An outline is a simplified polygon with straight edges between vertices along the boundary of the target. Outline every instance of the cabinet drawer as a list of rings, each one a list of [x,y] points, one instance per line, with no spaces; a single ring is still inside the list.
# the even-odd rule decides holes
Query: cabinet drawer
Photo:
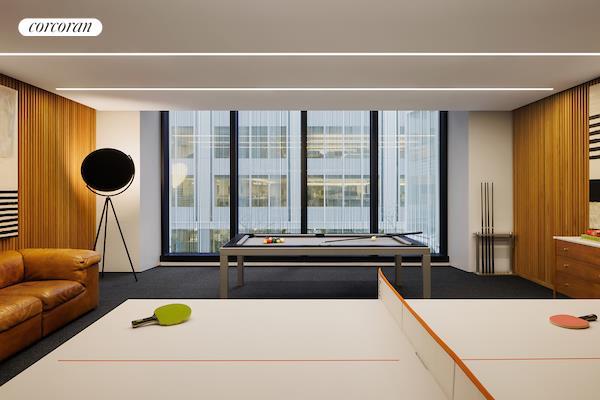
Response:
[[[556,255],[559,256],[571,258],[591,264],[600,266],[600,248],[573,243],[559,240],[556,240]]]
[[[562,271],[556,271],[555,278],[555,290],[558,292],[574,298],[600,298],[600,284],[584,280],[581,278]]]
[[[577,260],[573,258],[561,256],[557,256],[556,261],[556,271],[567,273],[576,277],[582,278],[583,280],[598,283],[600,284],[600,266],[598,266]]]

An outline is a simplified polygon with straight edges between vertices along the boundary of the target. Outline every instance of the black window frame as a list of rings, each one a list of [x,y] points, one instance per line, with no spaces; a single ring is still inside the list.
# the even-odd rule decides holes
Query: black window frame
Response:
[[[166,262],[218,262],[219,253],[169,253],[169,204],[170,188],[169,165],[170,161],[169,126],[169,111],[161,111],[161,255],[160,260]],[[439,201],[440,229],[440,252],[432,254],[432,262],[448,262],[448,131],[448,111],[439,111],[439,161],[440,197]],[[239,173],[238,169],[239,141],[238,133],[239,127],[238,111],[230,111],[230,238],[235,237],[238,233],[239,209]],[[370,233],[377,233],[379,229],[378,211],[379,161],[379,148],[378,144],[379,134],[379,111],[370,111],[370,180],[369,185],[370,207]],[[307,233],[307,172],[307,111],[301,111],[301,151],[300,155],[301,177],[301,233]],[[310,257],[317,262],[348,262],[359,261],[382,260],[378,257],[366,256],[368,257],[332,257],[322,258]],[[279,257],[279,261],[298,261],[298,257]],[[273,261],[275,258],[262,258],[256,257],[250,261]],[[406,261],[413,261],[410,257]]]

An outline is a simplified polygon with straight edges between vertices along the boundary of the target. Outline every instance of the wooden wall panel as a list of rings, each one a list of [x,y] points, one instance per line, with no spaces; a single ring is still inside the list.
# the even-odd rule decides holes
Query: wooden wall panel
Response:
[[[19,220],[20,230],[18,238],[0,239],[0,250],[14,249],[30,247],[49,247],[90,248],[93,243],[95,231],[95,197],[86,188],[80,176],[80,166],[84,157],[95,149],[96,110],[59,96],[0,74],[0,84],[18,90],[19,94]]]
[[[547,286],[552,286],[555,261],[553,235],[579,235],[587,228],[588,222],[589,175],[588,144],[588,89],[596,80],[554,95],[513,111],[514,232],[516,236],[515,259],[515,270],[517,274]]]

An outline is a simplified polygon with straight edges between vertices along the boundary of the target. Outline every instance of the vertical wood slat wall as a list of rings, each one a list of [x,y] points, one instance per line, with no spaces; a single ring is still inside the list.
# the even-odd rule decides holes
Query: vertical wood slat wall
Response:
[[[85,156],[95,149],[96,111],[93,109],[30,85],[0,74],[0,84],[18,90],[19,113],[18,117],[19,135],[19,236],[14,238],[0,239],[0,251],[5,250],[30,247],[69,248],[90,248],[93,243],[95,231],[95,197],[87,189],[80,176],[80,166]]]
[[[590,85],[600,82],[595,80],[554,95],[513,111],[513,171],[514,193],[514,231],[516,236],[515,255],[515,272],[526,278],[551,287],[553,283],[555,262],[553,235],[578,236],[588,227],[589,197],[588,92]]]

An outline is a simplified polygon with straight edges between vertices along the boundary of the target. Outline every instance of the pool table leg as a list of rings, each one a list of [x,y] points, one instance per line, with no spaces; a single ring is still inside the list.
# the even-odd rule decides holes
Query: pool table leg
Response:
[[[220,291],[219,289],[220,298],[224,299],[228,298],[228,289],[229,285],[228,276],[228,256],[221,254],[220,257]]]
[[[423,291],[423,298],[431,298],[431,266],[430,255],[428,252],[427,254],[423,254],[422,259],[422,269]]]
[[[402,263],[402,256],[396,254],[395,259],[395,273],[394,284],[397,286],[401,285],[400,284],[400,279]]]
[[[243,286],[244,284],[244,257],[242,256],[237,256],[237,282],[238,286]]]

